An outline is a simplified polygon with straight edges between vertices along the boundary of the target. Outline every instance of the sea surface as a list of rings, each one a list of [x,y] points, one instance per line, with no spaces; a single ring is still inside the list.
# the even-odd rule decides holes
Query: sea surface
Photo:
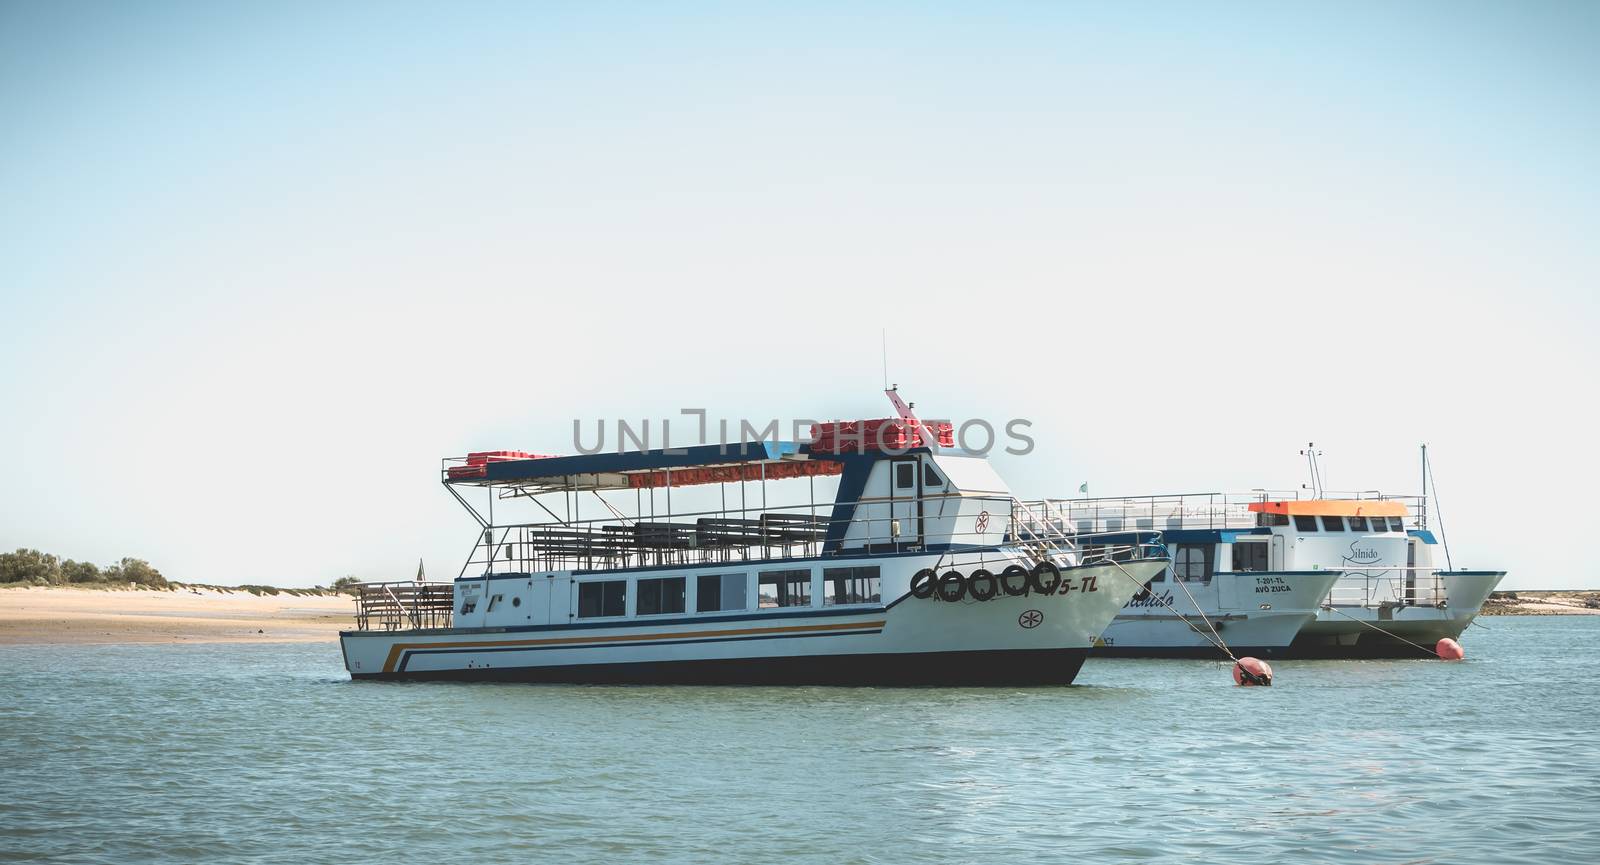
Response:
[[[614,687],[352,683],[343,672],[337,645],[0,646],[0,861],[337,863],[722,862],[889,863],[935,862],[1538,863],[1600,862],[1600,617],[1491,618],[1466,634],[1467,661],[1277,662],[1274,688],[1233,688],[1227,666],[1211,662],[1090,659],[1075,687],[972,689]]]

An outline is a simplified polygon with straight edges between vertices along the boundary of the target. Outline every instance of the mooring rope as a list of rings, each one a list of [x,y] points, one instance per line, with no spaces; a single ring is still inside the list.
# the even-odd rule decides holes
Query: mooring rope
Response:
[[[1175,571],[1172,571],[1173,579],[1184,592],[1202,619],[1215,635],[1218,642],[1223,642],[1218,630],[1205,614],[1203,610],[1185,584],[1186,581],[1179,579]],[[1165,553],[1165,547],[1161,548]],[[1229,655],[1233,657],[1230,650]]]

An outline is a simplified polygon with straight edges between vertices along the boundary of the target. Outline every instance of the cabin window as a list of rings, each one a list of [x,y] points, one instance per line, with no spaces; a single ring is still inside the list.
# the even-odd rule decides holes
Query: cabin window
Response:
[[[460,615],[467,615],[475,612],[476,600],[464,600],[460,609]]]
[[[1260,513],[1258,517],[1257,525],[1266,527],[1283,526],[1289,525],[1289,516],[1285,514],[1269,513]]]
[[[746,610],[745,596],[748,576],[744,573],[700,575],[697,579],[697,612],[711,612],[729,610]]]
[[[600,581],[579,583],[578,618],[600,617],[612,617],[625,615],[625,602],[626,580]]]
[[[1399,517],[1387,517],[1389,528],[1392,531],[1399,532],[1404,531],[1403,520]]]
[[[1367,531],[1367,521],[1366,517],[1355,516],[1348,518],[1349,527],[1350,531],[1357,532],[1363,532]]]
[[[926,486],[940,486],[944,483],[940,476],[930,464],[923,463],[923,484]]]
[[[809,569],[794,569],[763,572],[759,573],[758,605],[762,608],[791,607],[811,606],[811,575]]]
[[[1268,558],[1268,544],[1260,542],[1238,542],[1233,545],[1233,571],[1269,571]]]
[[[1321,520],[1324,530],[1330,532],[1340,532],[1344,531],[1343,518],[1338,516],[1322,516]]]
[[[636,588],[636,615],[649,615],[683,613],[685,609],[686,580],[683,576],[664,578],[639,579]]]
[[[1178,580],[1186,582],[1210,582],[1213,565],[1213,544],[1179,544],[1172,568]]]
[[[823,569],[823,601],[825,605],[881,603],[879,568],[875,566],[865,567],[827,568]]]
[[[1296,515],[1293,517],[1295,527],[1298,532],[1313,532],[1317,531],[1317,527],[1316,518],[1312,516]]]
[[[896,480],[895,485],[897,489],[909,489],[915,487],[915,472],[916,464],[909,462],[895,463]]]
[[[503,598],[503,594],[494,594],[491,598],[485,612],[493,612],[498,604],[502,602]]]
[[[514,596],[512,600],[513,607],[520,607],[521,601],[520,596]]]

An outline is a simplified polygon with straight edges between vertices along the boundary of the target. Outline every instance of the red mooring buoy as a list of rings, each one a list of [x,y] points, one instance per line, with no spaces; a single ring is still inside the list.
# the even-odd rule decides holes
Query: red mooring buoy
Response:
[[[1464,656],[1464,650],[1456,640],[1447,637],[1439,640],[1436,645],[1435,651],[1440,660],[1453,661],[1462,660]]]
[[[1270,665],[1263,661],[1252,657],[1239,658],[1233,669],[1233,678],[1238,686],[1271,686],[1273,674]]]

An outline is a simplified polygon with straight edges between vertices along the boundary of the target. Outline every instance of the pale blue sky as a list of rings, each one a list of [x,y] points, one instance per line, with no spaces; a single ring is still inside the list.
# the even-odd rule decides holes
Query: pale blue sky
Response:
[[[1000,465],[1020,494],[1124,493],[1290,487],[1303,480],[1297,448],[1316,439],[1335,488],[1415,489],[1417,443],[1430,441],[1457,563],[1508,568],[1522,588],[1600,583],[1585,544],[1571,539],[1590,520],[1600,258],[1600,3],[1546,3],[736,4],[34,3],[0,2],[0,406],[0,542],[103,562],[138,554],[180,580],[297,584],[406,575],[421,555],[439,575],[456,571],[475,527],[434,481],[438,457],[477,448],[569,450],[572,418],[666,417],[689,405],[728,417],[881,416],[879,328],[889,328],[893,377],[931,414],[1034,420],[1038,452]]]

